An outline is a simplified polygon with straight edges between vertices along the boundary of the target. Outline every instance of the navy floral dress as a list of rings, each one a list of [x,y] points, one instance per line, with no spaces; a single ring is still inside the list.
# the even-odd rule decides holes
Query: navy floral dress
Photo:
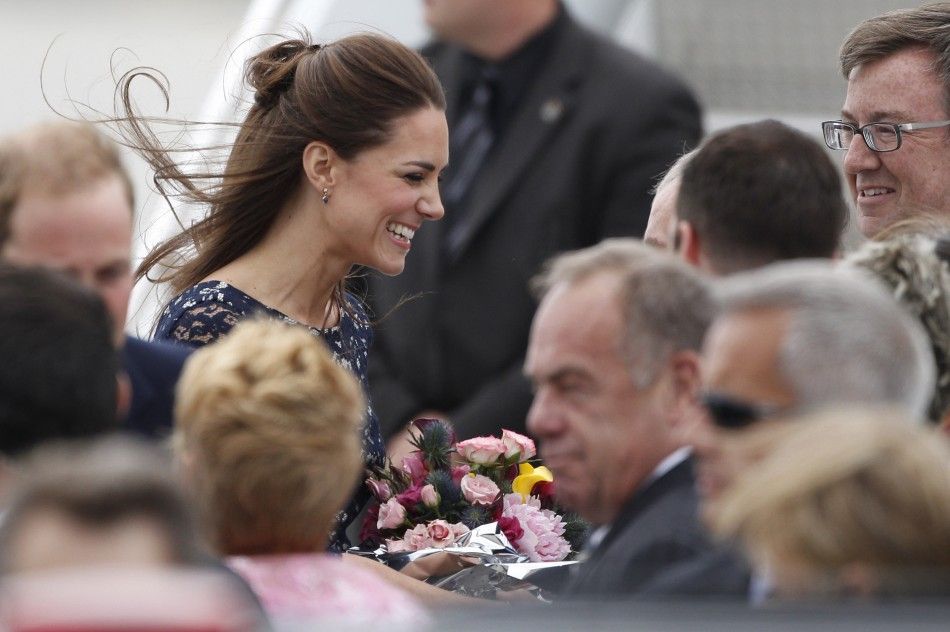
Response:
[[[210,343],[225,334],[241,320],[252,315],[263,314],[297,325],[301,324],[288,316],[263,304],[227,283],[218,281],[207,281],[196,284],[171,300],[161,315],[154,338],[199,347]],[[324,340],[338,364],[349,370],[359,378],[365,392],[367,392],[367,365],[368,349],[372,341],[372,329],[364,309],[355,297],[347,294],[348,308],[342,312],[339,325],[325,329],[308,327],[311,333]],[[368,491],[360,484],[349,504],[337,515],[338,523],[330,541],[330,550],[342,551],[350,545],[344,531],[355,519],[369,500]],[[378,420],[368,401],[363,433],[363,456],[367,466],[383,465],[385,450]]]

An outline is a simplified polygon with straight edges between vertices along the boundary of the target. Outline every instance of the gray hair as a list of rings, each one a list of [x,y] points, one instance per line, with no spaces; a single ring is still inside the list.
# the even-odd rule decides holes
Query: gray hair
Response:
[[[697,273],[674,257],[634,239],[617,238],[606,240],[592,247],[560,255],[549,261],[544,272],[532,283],[540,298],[555,286],[576,284],[603,272],[621,276],[621,292],[618,298],[625,329],[622,346],[634,382],[640,389],[650,385],[673,354],[685,350],[700,352],[703,338],[714,314],[714,303],[708,285]]]
[[[799,261],[776,264],[721,280],[715,292],[723,314],[755,309],[779,309],[789,312],[790,323],[779,350],[779,371],[793,388],[797,400],[806,407],[837,403],[887,403],[901,405],[922,418],[928,407],[934,384],[934,362],[927,336],[917,322],[907,314],[875,283],[858,272],[836,268],[828,262]]]

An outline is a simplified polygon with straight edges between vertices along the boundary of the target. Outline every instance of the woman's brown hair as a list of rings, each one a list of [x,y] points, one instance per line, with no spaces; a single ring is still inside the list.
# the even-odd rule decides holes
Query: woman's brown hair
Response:
[[[272,45],[246,61],[245,80],[254,92],[254,101],[240,127],[222,172],[186,173],[175,163],[145,118],[135,112],[131,96],[131,83],[142,74],[162,85],[155,73],[137,68],[123,76],[117,85],[117,100],[124,111],[115,119],[127,143],[142,154],[155,171],[155,184],[169,203],[172,195],[210,207],[205,217],[155,247],[136,269],[136,280],[147,276],[153,281],[170,281],[174,292],[180,292],[253,248],[265,235],[301,180],[303,149],[313,140],[325,142],[344,159],[351,159],[364,150],[383,144],[391,137],[394,120],[427,106],[445,110],[444,92],[435,74],[419,54],[387,36],[368,34],[350,36],[325,45],[312,45],[307,34]],[[160,263],[170,270],[153,278],[149,273]],[[342,305],[342,280],[334,296],[338,305]]]

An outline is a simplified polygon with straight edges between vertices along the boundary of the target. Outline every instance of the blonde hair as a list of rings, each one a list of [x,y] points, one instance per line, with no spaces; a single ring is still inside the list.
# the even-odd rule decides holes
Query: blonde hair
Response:
[[[304,329],[268,320],[243,321],[219,341],[195,352],[188,361],[178,384],[176,410],[178,449],[189,460],[195,487],[219,551],[225,554],[271,554],[323,550],[335,516],[353,490],[362,468],[360,432],[365,406],[359,383],[349,372],[336,364],[322,342]]]
[[[58,196],[73,192],[111,175],[119,176],[127,195],[131,212],[134,202],[132,183],[121,162],[116,145],[97,131],[91,124],[68,121],[58,121],[36,125],[0,141],[0,247],[8,239],[11,214],[23,195],[32,192]]]
[[[931,429],[916,425],[905,413],[887,409],[845,408],[820,412],[806,419],[790,422],[769,456],[748,471],[725,496],[713,520],[715,530],[720,537],[739,538],[754,558],[772,564],[776,579],[783,577],[781,564],[792,564],[813,574],[812,590],[819,590],[820,580],[835,577],[856,563],[873,569],[882,592],[926,591],[937,587],[927,585],[932,576],[945,577],[950,569],[950,445]]]
[[[938,422],[950,406],[950,264],[940,250],[950,234],[950,220],[932,215],[911,217],[894,224],[845,258],[845,264],[867,271],[884,284],[900,305],[919,320],[930,341],[936,368],[936,382],[927,414],[931,421]]]

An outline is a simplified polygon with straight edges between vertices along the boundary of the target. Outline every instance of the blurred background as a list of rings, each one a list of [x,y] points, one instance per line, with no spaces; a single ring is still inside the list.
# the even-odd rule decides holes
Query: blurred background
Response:
[[[308,27],[318,42],[365,30],[387,33],[410,45],[419,46],[427,40],[420,0],[164,0],[160,2],[130,2],[126,0],[0,0],[0,56],[3,60],[4,98],[0,100],[0,134],[61,114],[98,116],[78,103],[112,114],[114,77],[138,65],[154,67],[165,74],[171,89],[167,112],[160,91],[142,81],[134,92],[143,113],[208,121],[231,121],[240,118],[246,99],[239,82],[243,59],[264,44],[256,34],[289,32],[296,24]],[[846,34],[860,20],[885,11],[918,3],[890,0],[564,0],[569,10],[584,22],[675,71],[693,87],[704,106],[706,132],[741,122],[772,116],[818,137],[818,122],[837,117],[846,86],[837,69],[837,49]],[[150,177],[142,161],[128,155],[127,162],[136,180],[138,209],[137,256],[177,226],[164,201],[149,189]],[[145,335],[153,319],[156,298],[140,286],[133,299],[131,329]]]

